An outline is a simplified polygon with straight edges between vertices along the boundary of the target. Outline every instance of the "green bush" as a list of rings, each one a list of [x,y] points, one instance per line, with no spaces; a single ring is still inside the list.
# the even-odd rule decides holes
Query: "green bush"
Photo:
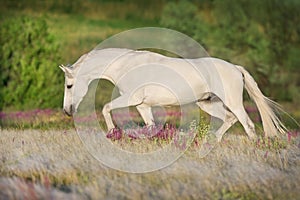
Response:
[[[53,35],[49,33],[46,22],[43,18],[37,18],[20,17],[16,18],[11,18],[1,22],[0,31],[0,69],[1,73],[0,78],[0,109],[17,109],[48,108],[59,107],[61,104],[63,96],[63,75],[57,66],[60,58],[59,46]]]
[[[254,0],[250,1],[244,0],[220,0],[210,1],[202,0],[200,1],[190,1],[168,2],[164,7],[160,23],[166,27],[180,31],[192,37],[205,47],[212,56],[221,58],[246,67],[254,77],[266,95],[276,100],[291,101],[297,102],[299,98],[299,82],[300,78],[299,63],[299,37],[300,29],[299,22],[300,2],[293,0],[282,1],[278,0]]]

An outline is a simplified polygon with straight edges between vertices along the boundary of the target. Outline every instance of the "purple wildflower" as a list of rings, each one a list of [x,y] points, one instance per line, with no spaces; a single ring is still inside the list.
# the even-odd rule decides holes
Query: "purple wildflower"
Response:
[[[106,137],[113,140],[120,140],[122,137],[122,130],[121,130],[118,128],[113,128],[115,129],[110,130],[108,134],[107,133]]]
[[[267,158],[268,156],[268,152],[267,150],[264,156],[264,158]]]

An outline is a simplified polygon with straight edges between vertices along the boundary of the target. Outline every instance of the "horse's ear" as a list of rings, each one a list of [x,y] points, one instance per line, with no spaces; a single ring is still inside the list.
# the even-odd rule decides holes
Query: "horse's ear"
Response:
[[[59,64],[59,68],[64,72],[66,72],[66,70],[65,66],[61,64],[60,66]]]
[[[69,77],[71,77],[69,78],[73,77],[72,73],[72,69],[63,65],[61,65],[59,66],[64,73]]]
[[[72,69],[68,67],[64,67],[65,72],[67,76],[72,77]]]

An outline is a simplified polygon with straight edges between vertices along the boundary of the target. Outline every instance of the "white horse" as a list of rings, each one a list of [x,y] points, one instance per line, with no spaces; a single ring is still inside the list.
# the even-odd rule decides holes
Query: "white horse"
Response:
[[[61,65],[60,67],[65,73],[65,83],[64,102],[63,109],[66,114],[71,115],[76,111],[81,101],[88,91],[88,86],[91,81],[95,79],[107,79],[117,86],[121,95],[117,98],[104,105],[102,112],[105,119],[108,130],[115,128],[111,115],[113,109],[135,106],[143,119],[146,125],[154,125],[154,121],[151,108],[156,105],[165,106],[176,105],[193,102],[203,110],[209,114],[222,120],[223,123],[215,134],[219,142],[223,135],[234,123],[238,121],[242,124],[249,138],[255,138],[255,128],[253,123],[246,112],[243,105],[243,88],[245,88],[258,107],[262,120],[264,132],[266,136],[273,136],[279,133],[285,133],[286,129],[271,108],[270,104],[275,105],[274,102],[263,95],[252,76],[242,67],[232,64],[220,59],[207,57],[207,58],[188,59],[174,58],[164,56],[160,54],[147,51],[138,51],[127,49],[110,48],[104,49],[94,50],[80,57],[80,59],[70,67]],[[177,88],[177,92],[171,92]],[[171,86],[165,87],[170,83]]]

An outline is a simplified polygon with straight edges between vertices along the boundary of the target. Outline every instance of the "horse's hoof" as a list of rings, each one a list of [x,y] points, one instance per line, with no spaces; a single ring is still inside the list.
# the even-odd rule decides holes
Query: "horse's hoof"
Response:
[[[122,130],[118,128],[114,128],[112,129],[107,133],[106,137],[113,140],[120,140],[122,137]]]

